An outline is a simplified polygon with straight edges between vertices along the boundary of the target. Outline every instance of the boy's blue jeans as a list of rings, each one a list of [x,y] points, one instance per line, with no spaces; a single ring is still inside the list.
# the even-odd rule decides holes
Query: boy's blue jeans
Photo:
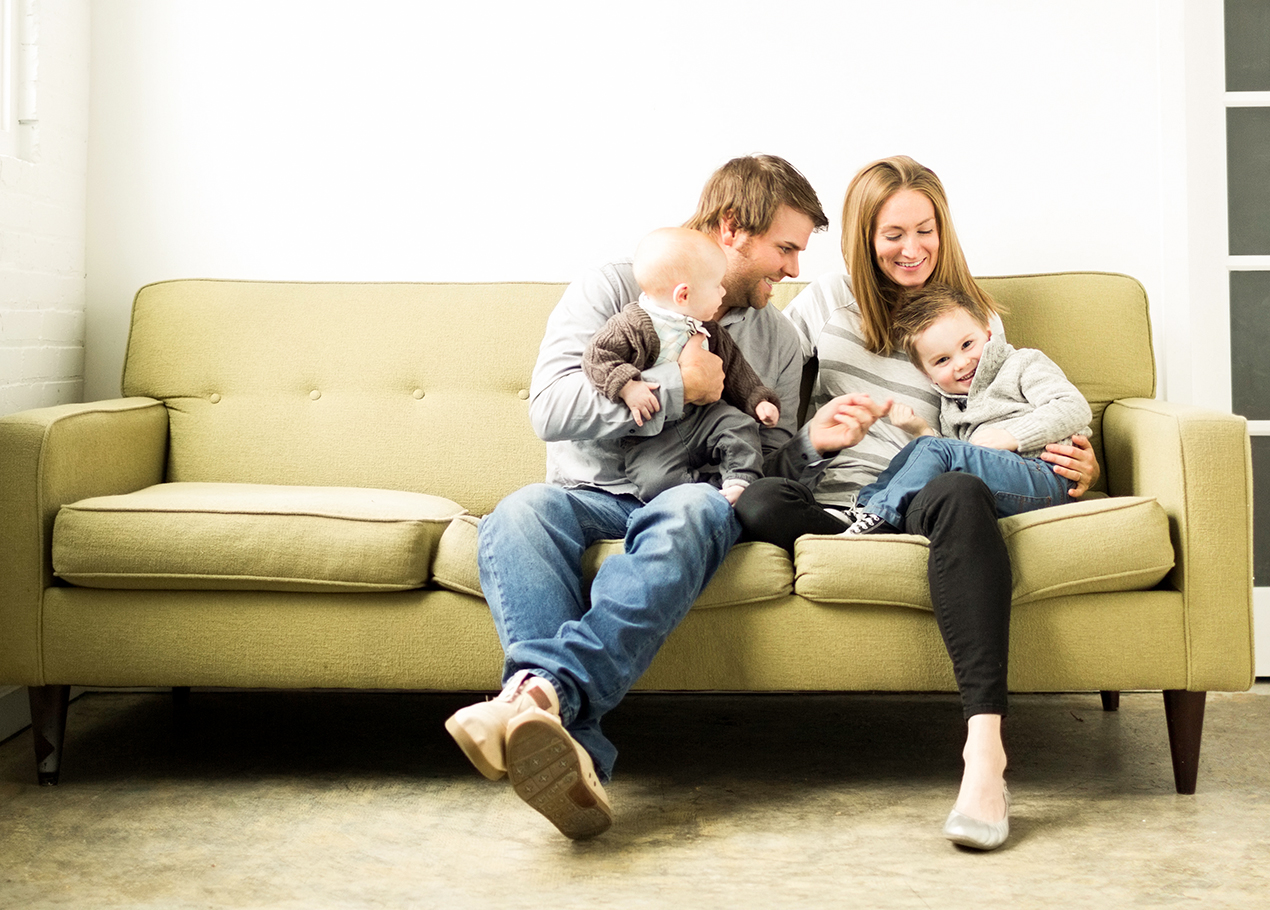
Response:
[[[740,535],[740,527],[727,500],[711,485],[696,483],[671,488],[645,504],[634,497],[587,489],[570,489],[548,484],[532,484],[506,497],[478,525],[478,562],[481,582],[505,654],[504,681],[523,668],[550,679],[560,695],[562,723],[593,758],[600,781],[609,781],[617,752],[600,730],[600,718],[616,705],[647,668],[662,643],[688,611]],[[606,558],[588,589],[583,580],[583,555],[590,544],[605,539],[624,539],[625,553]]]
[[[950,471],[969,473],[983,480],[994,496],[998,516],[1003,517],[1072,501],[1068,495],[1072,482],[1054,473],[1052,465],[1038,458],[1023,458],[1016,453],[977,445],[961,440],[940,437],[922,436],[909,443],[896,455],[877,481],[862,488],[857,496],[857,506],[867,512],[878,515],[894,527],[902,529],[910,501],[935,477]]]

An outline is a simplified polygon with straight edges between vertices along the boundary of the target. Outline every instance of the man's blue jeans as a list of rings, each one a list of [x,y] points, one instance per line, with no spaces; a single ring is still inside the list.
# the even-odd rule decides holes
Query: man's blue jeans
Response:
[[[878,515],[895,528],[904,528],[909,502],[934,478],[949,471],[969,473],[983,480],[994,496],[998,516],[1003,517],[1072,501],[1068,494],[1072,482],[1057,475],[1050,464],[1038,458],[1024,458],[1013,452],[976,445],[966,441],[939,437],[921,436],[909,443],[893,458],[888,467],[875,482],[862,488],[857,498],[857,506],[870,513]]]
[[[592,757],[602,782],[610,779],[617,751],[600,730],[600,718],[616,705],[647,668],[662,643],[688,611],[740,535],[740,527],[727,500],[713,486],[697,483],[670,488],[645,505],[633,496],[617,496],[603,491],[534,484],[509,495],[479,523],[479,575],[505,654],[504,681],[523,668],[548,678],[560,694],[562,723]],[[583,582],[582,558],[589,544],[606,539],[624,539],[625,553],[605,559],[588,591]]]

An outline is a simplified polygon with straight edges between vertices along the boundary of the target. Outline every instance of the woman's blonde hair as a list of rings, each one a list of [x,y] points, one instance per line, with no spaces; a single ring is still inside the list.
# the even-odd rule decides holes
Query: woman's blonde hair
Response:
[[[934,208],[939,249],[931,280],[959,290],[995,314],[1002,310],[972,277],[954,229],[944,188],[934,172],[907,156],[894,156],[870,163],[852,179],[845,195],[842,222],[842,251],[846,268],[851,278],[853,292],[860,308],[865,346],[872,353],[889,356],[896,348],[892,333],[893,314],[908,293],[882,273],[876,262],[874,239],[878,214],[885,203],[897,192],[908,189],[920,192],[930,200]]]

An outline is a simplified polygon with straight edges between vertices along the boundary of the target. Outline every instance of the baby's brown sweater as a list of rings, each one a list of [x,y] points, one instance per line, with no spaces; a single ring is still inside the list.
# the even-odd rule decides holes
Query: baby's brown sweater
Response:
[[[593,339],[584,354],[582,364],[585,375],[604,396],[614,402],[621,402],[620,391],[628,381],[641,379],[641,371],[656,363],[661,345],[651,318],[639,303],[631,303],[609,319]],[[709,350],[721,358],[725,375],[723,400],[757,420],[755,410],[759,402],[768,401],[780,409],[780,399],[772,389],[764,385],[725,329],[714,320],[702,324],[708,334]]]

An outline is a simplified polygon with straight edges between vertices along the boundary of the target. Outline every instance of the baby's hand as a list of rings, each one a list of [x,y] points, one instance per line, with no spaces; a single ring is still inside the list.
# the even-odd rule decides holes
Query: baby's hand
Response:
[[[627,405],[637,426],[643,426],[644,421],[650,419],[653,414],[660,410],[660,403],[658,397],[651,391],[659,387],[659,383],[650,383],[639,380],[629,380],[620,391],[620,396]]]
[[[757,405],[755,410],[757,418],[765,427],[774,427],[778,423],[780,415],[779,409],[775,405],[768,401],[762,401]]]
[[[733,484],[735,485],[724,486],[721,491],[723,496],[727,499],[730,504],[734,506],[746,486]]]
[[[1017,439],[1007,431],[998,427],[986,426],[976,431],[969,440],[973,444],[1008,451],[1017,451],[1018,447]]]
[[[926,421],[915,413],[910,406],[900,403],[893,403],[890,410],[889,419],[894,426],[914,436],[929,435],[934,435],[934,431]]]

